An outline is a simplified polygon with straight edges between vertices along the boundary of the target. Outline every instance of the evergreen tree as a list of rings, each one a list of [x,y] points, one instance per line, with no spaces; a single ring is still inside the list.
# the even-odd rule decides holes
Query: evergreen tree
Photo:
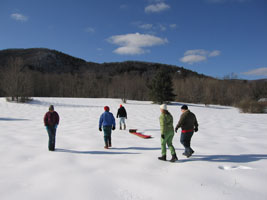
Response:
[[[158,104],[167,103],[174,100],[175,95],[176,96],[173,92],[173,85],[172,78],[170,74],[171,73],[166,70],[160,70],[155,76],[149,86],[150,92],[150,97],[153,102]]]

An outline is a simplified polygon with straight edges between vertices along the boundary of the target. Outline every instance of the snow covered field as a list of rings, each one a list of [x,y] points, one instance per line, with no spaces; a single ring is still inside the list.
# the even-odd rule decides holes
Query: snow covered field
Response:
[[[124,105],[128,113],[127,128],[137,128],[144,133],[152,135],[153,139],[142,139],[125,131],[115,130],[112,135],[113,148],[108,150],[104,149],[103,133],[98,131],[98,121],[105,105],[110,106],[112,114],[116,115],[121,99],[82,99],[60,98],[36,98],[29,104],[7,103],[4,98],[0,98],[0,153],[1,157],[0,168],[0,200],[127,200],[155,200],[159,199],[202,200],[267,200],[267,114],[243,114],[233,107],[193,105],[189,104],[189,109],[196,114],[199,124],[199,131],[193,136],[192,143],[195,153],[192,157],[188,159],[182,156],[183,148],[179,141],[179,133],[174,136],[174,144],[179,161],[175,163],[161,161],[157,159],[161,152],[160,147],[159,106],[149,102],[129,101]],[[60,116],[60,124],[57,131],[56,151],[51,153],[47,149],[48,137],[43,124],[43,117],[52,103]],[[179,118],[181,103],[167,107],[174,118],[175,126]],[[171,154],[168,150],[168,160]]]

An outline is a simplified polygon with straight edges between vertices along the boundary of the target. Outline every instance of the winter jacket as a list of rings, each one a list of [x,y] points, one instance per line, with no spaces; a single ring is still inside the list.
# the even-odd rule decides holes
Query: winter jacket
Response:
[[[124,107],[120,107],[118,110],[117,114],[117,118],[120,117],[125,117],[127,120],[127,113],[125,108]]]
[[[55,111],[51,112],[47,112],[44,117],[44,122],[45,126],[54,126],[59,124],[59,116],[57,112]]]
[[[193,132],[195,128],[198,128],[198,123],[195,115],[190,110],[186,110],[181,116],[179,121],[176,127],[177,131],[180,127],[182,128],[182,132]]]
[[[100,116],[99,123],[99,127],[100,129],[103,125],[103,127],[109,127],[107,126],[114,127],[116,126],[115,122],[115,118],[114,118],[113,114],[108,111],[106,111]]]
[[[162,113],[160,116],[160,122],[161,134],[163,135],[170,134],[174,134],[173,122],[173,118],[171,114],[167,111],[166,113]]]

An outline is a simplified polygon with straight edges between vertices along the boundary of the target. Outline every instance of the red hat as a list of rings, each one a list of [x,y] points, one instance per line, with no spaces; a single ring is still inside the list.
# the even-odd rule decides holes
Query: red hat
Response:
[[[104,109],[105,111],[109,111],[111,109],[107,106],[105,106]]]
[[[120,107],[122,107],[122,104],[120,104]]]

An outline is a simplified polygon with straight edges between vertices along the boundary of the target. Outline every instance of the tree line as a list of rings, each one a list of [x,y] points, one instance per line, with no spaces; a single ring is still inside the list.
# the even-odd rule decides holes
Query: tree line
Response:
[[[228,79],[222,80],[204,76],[198,76],[192,75],[188,76],[182,75],[180,71],[174,71],[169,68],[160,67],[155,71],[140,72],[132,70],[125,70],[118,73],[107,73],[100,71],[99,72],[87,70],[75,73],[68,72],[64,73],[48,73],[30,69],[23,66],[23,59],[17,58],[6,65],[9,67],[0,68],[0,96],[9,97],[13,100],[23,100],[32,97],[73,97],[96,98],[117,98],[135,100],[151,100],[157,103],[175,101],[193,103],[228,105],[236,106],[241,102],[247,100],[252,100],[256,101],[261,98],[267,97],[267,81],[258,81],[236,80]]]

